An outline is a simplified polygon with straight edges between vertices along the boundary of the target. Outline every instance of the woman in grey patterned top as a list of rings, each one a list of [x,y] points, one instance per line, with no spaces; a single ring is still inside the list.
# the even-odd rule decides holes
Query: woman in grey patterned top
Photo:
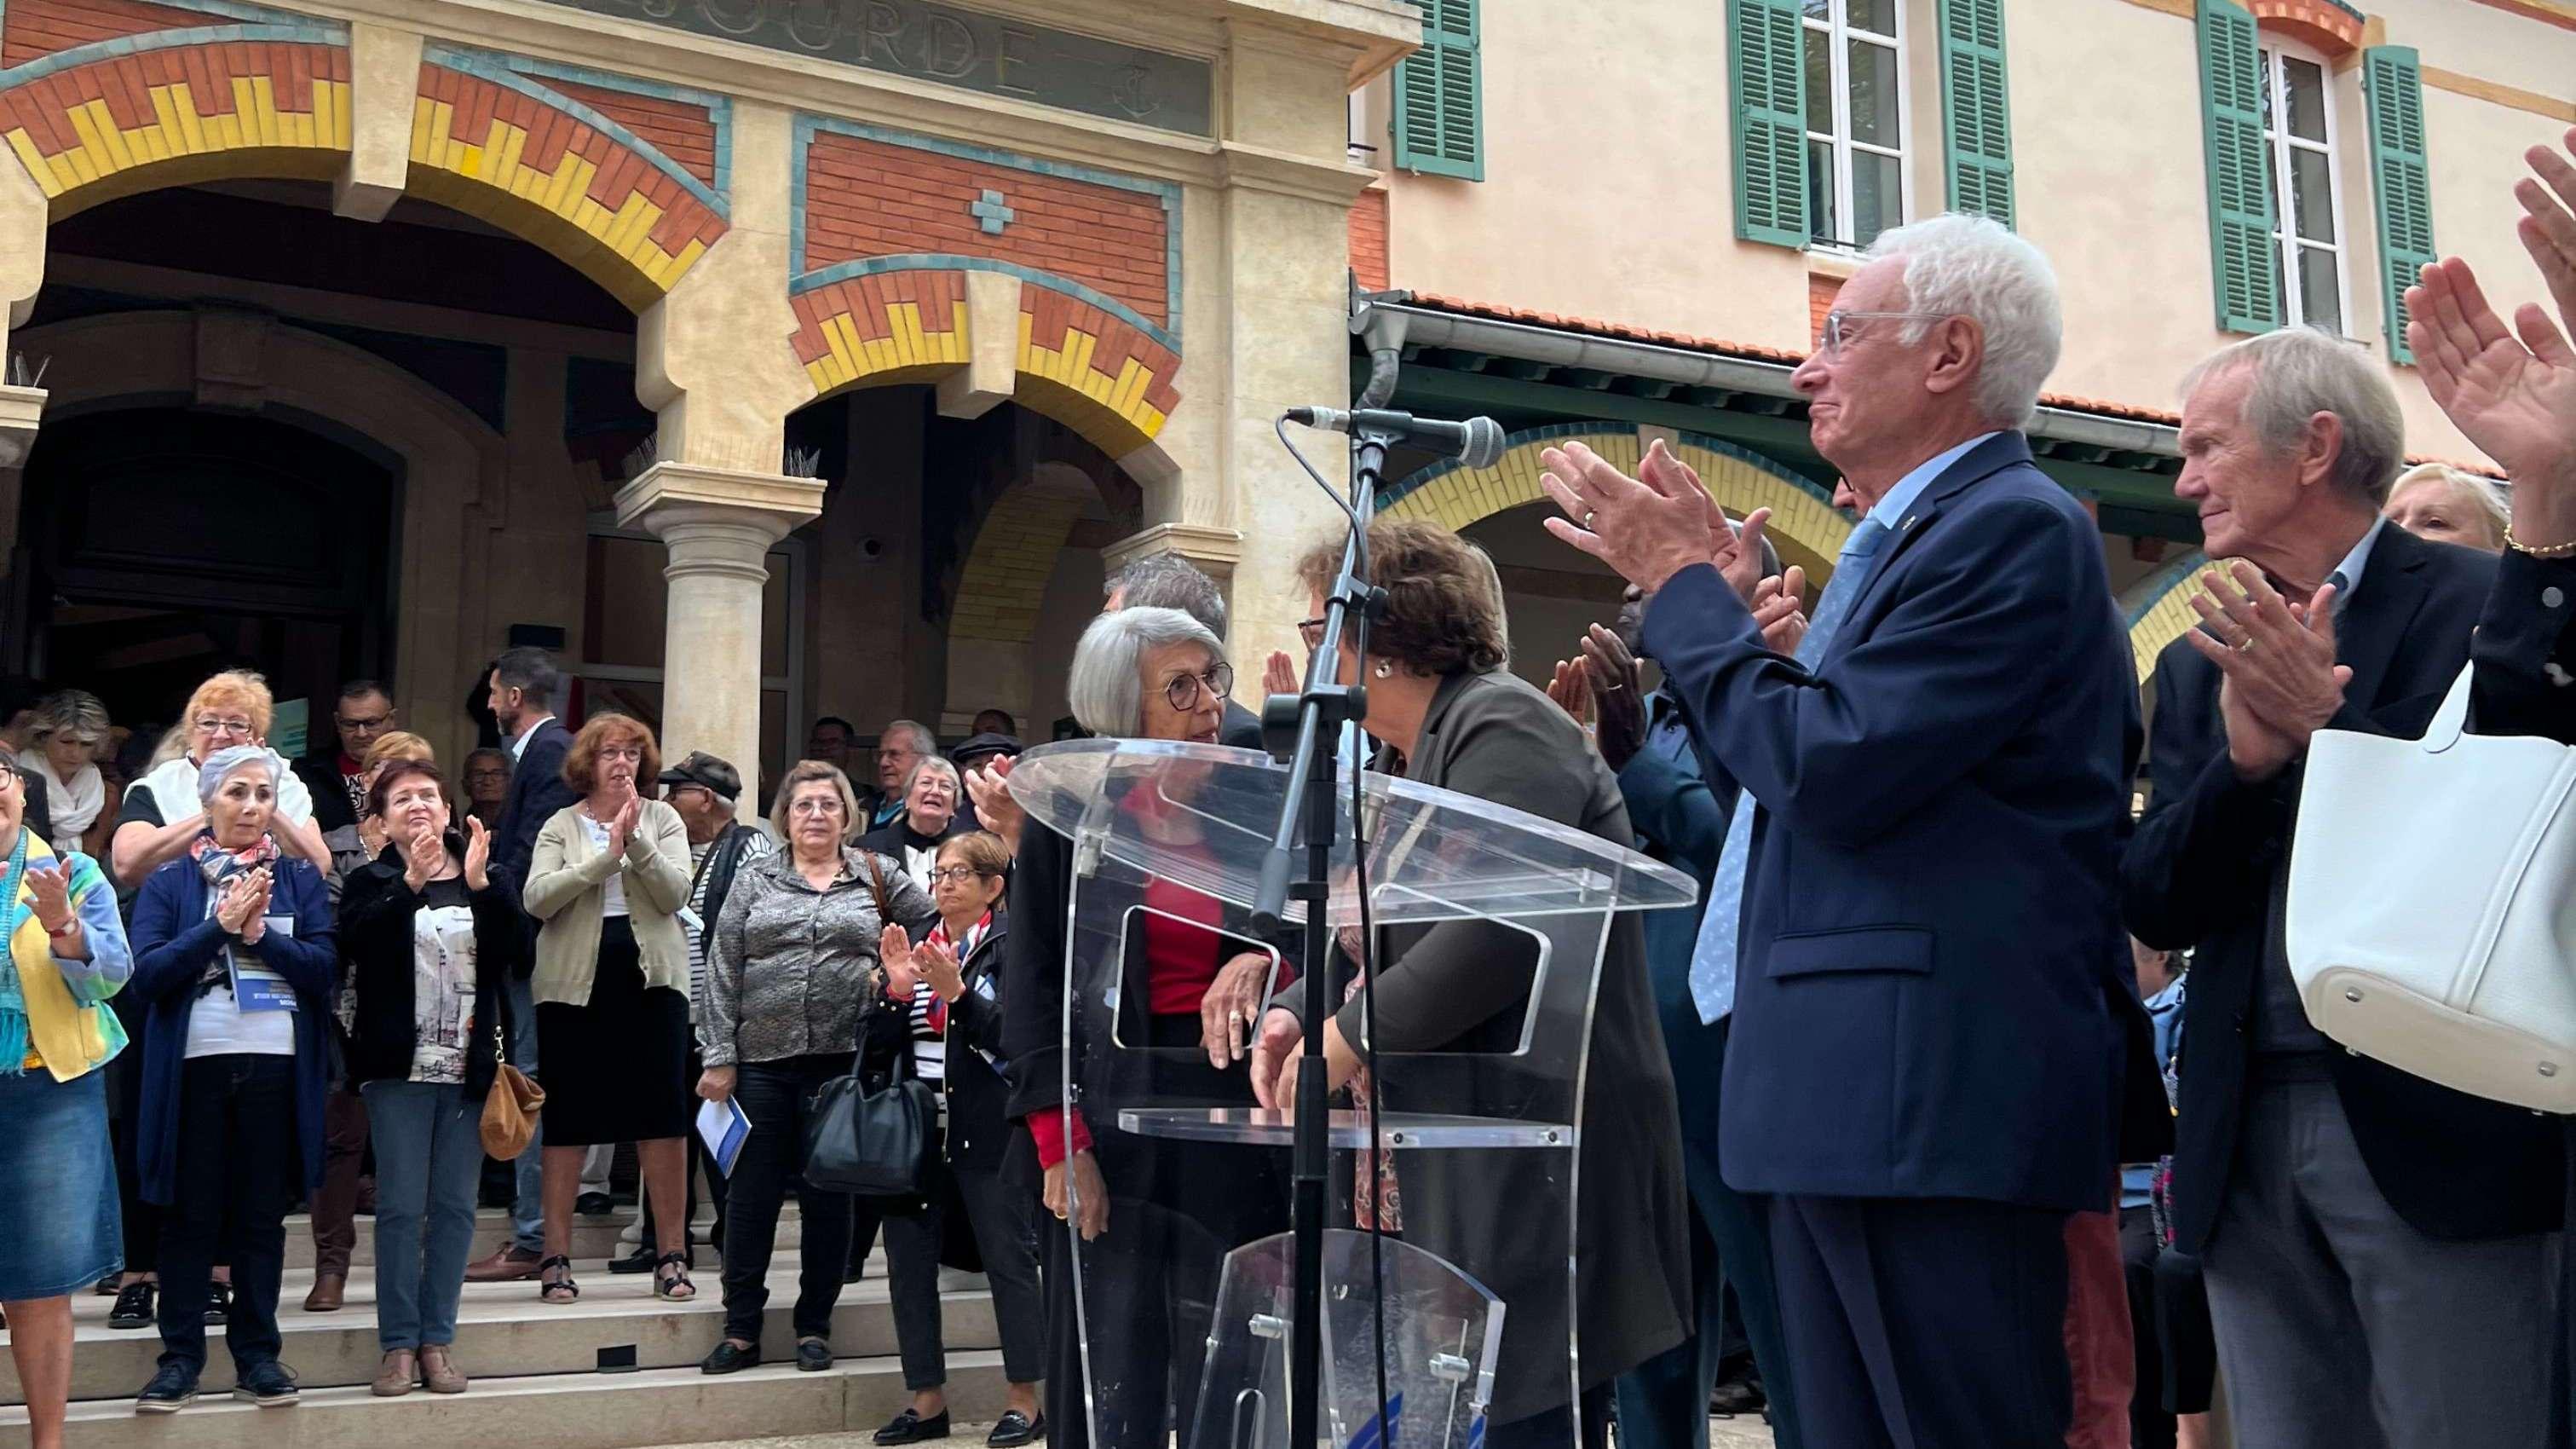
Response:
[[[729,1179],[723,1275],[727,1334],[701,1365],[706,1373],[728,1373],[756,1364],[777,1217],[788,1183],[801,1175],[807,1099],[822,1082],[851,1072],[861,1036],[872,1018],[884,1018],[898,1036],[904,1032],[903,1006],[888,1000],[878,944],[890,921],[919,937],[939,918],[934,902],[898,863],[849,844],[863,820],[846,777],[831,765],[805,760],[788,772],[772,816],[787,850],[741,867],[709,942],[705,1008],[700,1033],[706,1065],[698,1093],[712,1101],[737,1100],[751,1126]],[[793,1316],[800,1369],[830,1367],[829,1322],[842,1284],[851,1215],[850,1198],[798,1186],[803,1219],[799,1294]]]

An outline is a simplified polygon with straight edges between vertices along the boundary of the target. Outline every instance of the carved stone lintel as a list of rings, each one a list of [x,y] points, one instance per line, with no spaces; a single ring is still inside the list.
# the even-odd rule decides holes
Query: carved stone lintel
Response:
[[[1168,552],[1180,554],[1222,585],[1229,583],[1243,550],[1243,536],[1235,530],[1185,523],[1156,524],[1102,549],[1104,568],[1111,572],[1138,558]]]
[[[265,312],[209,308],[196,313],[196,400],[200,406],[253,410],[263,407],[269,389],[263,357],[276,320]]]

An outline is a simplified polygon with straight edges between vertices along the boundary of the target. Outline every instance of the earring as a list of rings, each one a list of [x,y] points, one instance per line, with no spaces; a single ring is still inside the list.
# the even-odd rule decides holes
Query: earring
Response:
[[[1393,667],[1390,661],[1382,658],[1375,663],[1374,672],[1377,678],[1384,679],[1392,676]]]

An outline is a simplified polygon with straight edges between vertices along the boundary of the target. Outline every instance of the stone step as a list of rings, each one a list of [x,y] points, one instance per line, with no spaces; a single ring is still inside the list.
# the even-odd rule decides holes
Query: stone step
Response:
[[[636,1217],[636,1209],[623,1205],[612,1217],[575,1216],[570,1232],[570,1254],[577,1263],[623,1255],[632,1245],[620,1241],[620,1234]],[[309,1215],[296,1214],[286,1218],[285,1267],[289,1272],[314,1267],[315,1251]],[[506,1209],[478,1209],[474,1254],[479,1259],[510,1236],[512,1223]],[[374,1263],[373,1216],[361,1215],[355,1219],[356,1235],[352,1255],[353,1268]],[[801,1219],[792,1197],[782,1208],[777,1241],[782,1248],[800,1243]],[[703,1209],[694,1226],[698,1241],[704,1245],[713,1217]]]
[[[65,1438],[71,1449],[372,1449],[394,1444],[406,1449],[608,1449],[876,1430],[910,1402],[897,1361],[892,1357],[844,1358],[828,1372],[807,1373],[779,1363],[726,1376],[707,1376],[688,1366],[628,1372],[476,1377],[468,1393],[374,1399],[365,1387],[306,1388],[298,1405],[263,1409],[211,1393],[176,1415],[135,1415],[127,1398],[73,1404]],[[957,1419],[990,1421],[1000,1414],[1006,1390],[997,1351],[952,1353],[947,1394]],[[0,1442],[24,1442],[25,1411],[0,1408]],[[468,1349],[460,1342],[459,1364],[469,1375],[500,1359]]]
[[[723,1321],[721,1274],[702,1249],[695,1300],[678,1304],[654,1298],[649,1275],[613,1275],[597,1267],[576,1270],[582,1297],[573,1305],[545,1305],[532,1282],[465,1285],[455,1352],[466,1373],[506,1368],[515,1375],[584,1374],[596,1371],[598,1349],[633,1344],[642,1368],[692,1366],[716,1345]],[[372,1270],[353,1277],[341,1311],[307,1314],[300,1306],[311,1274],[287,1274],[281,1295],[282,1358],[309,1389],[370,1383],[380,1360]],[[105,1323],[110,1299],[75,1296],[74,1401],[123,1399],[137,1393],[153,1370],[161,1346],[154,1328],[114,1329]],[[833,1319],[832,1343],[842,1357],[866,1357],[898,1352],[882,1261],[862,1283],[844,1285]],[[943,1295],[943,1337],[952,1351],[997,1348],[999,1341],[989,1294],[978,1289]],[[781,1359],[792,1356],[796,1264],[792,1254],[773,1259],[763,1337],[764,1355]],[[230,1389],[233,1370],[218,1327],[208,1329],[207,1388]],[[15,1363],[0,1355],[0,1403],[20,1403]]]

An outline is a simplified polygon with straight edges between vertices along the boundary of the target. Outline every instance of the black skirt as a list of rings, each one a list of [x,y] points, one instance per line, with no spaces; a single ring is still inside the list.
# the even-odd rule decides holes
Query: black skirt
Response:
[[[631,925],[623,915],[604,920],[598,963],[587,1004],[537,1003],[538,1081],[547,1093],[541,1116],[544,1143],[552,1148],[683,1138],[693,1130],[694,1102],[688,1063],[691,1035],[686,994],[676,989],[646,986]]]

